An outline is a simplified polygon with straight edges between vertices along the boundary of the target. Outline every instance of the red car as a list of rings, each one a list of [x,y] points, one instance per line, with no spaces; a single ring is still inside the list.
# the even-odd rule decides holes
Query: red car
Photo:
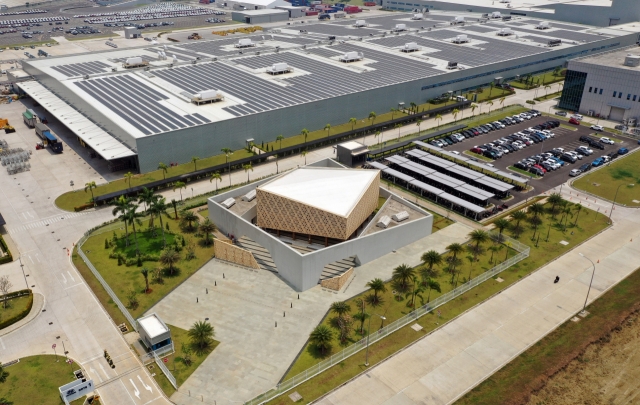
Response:
[[[570,124],[576,125],[580,125],[580,121],[574,118],[571,118],[569,121]]]
[[[535,167],[543,171],[543,173],[546,173],[547,171],[545,168],[537,164],[533,165],[533,167]]]
[[[483,153],[483,151],[481,149],[477,148],[471,148],[470,151],[474,153],[482,155]]]

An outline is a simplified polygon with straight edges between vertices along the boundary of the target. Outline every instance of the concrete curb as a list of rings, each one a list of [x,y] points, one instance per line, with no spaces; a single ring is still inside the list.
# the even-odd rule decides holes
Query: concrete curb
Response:
[[[38,293],[33,293],[33,304],[31,309],[29,313],[26,317],[4,329],[0,330],[0,336],[4,336],[17,330],[34,320],[41,312],[44,307],[45,303],[45,298],[42,294]]]

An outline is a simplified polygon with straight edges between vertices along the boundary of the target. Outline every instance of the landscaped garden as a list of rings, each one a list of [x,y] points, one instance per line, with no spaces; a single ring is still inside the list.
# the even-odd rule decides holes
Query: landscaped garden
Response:
[[[367,333],[369,318],[372,332],[381,327],[381,315],[385,317],[385,324],[411,311],[414,298],[419,305],[440,295],[436,283],[443,294],[453,286],[469,277],[469,269],[473,278],[490,267],[489,261],[502,261],[512,251],[500,243],[495,243],[495,236],[480,243],[476,262],[466,256],[472,256],[479,239],[477,235],[465,245],[451,247],[447,253],[440,255],[440,262],[436,264],[437,253],[427,252],[423,255],[425,263],[417,268],[394,269],[394,276],[390,281],[371,280],[372,289],[342,303],[335,303],[328,315],[310,337],[309,342],[291,368],[288,378],[340,350],[343,346]],[[552,194],[544,204],[536,202],[527,207],[526,211],[516,211],[507,218],[500,218],[492,222],[496,228],[494,234],[502,232],[531,247],[530,256],[499,274],[495,279],[490,279],[415,321],[424,329],[416,331],[408,326],[401,328],[389,337],[370,345],[368,358],[370,366],[379,362],[480,302],[502,290],[606,228],[608,223],[607,216],[562,199],[559,194]],[[367,369],[364,365],[365,355],[362,351],[294,388],[303,398],[304,402],[310,402]],[[268,402],[272,404],[290,404],[288,392]],[[363,327],[362,305],[364,301],[365,323]],[[403,280],[407,284],[401,293]],[[406,277],[412,271],[414,276]]]
[[[64,356],[40,355],[21,358],[19,362],[7,367],[0,367],[0,404],[15,405],[29,404],[48,405],[61,405],[61,401],[58,388],[77,379],[72,372],[72,367],[65,362]],[[78,370],[78,366],[74,365],[73,370]]]
[[[0,329],[3,329],[23,319],[30,313],[33,303],[33,294],[28,290],[24,290],[1,296],[0,297]],[[2,276],[0,279],[0,290],[4,290],[3,285],[8,285],[7,291],[11,289],[11,284],[8,280],[8,276]],[[26,294],[24,295],[18,295],[19,294]],[[0,291],[4,293],[6,291]]]
[[[515,88],[527,90],[537,87],[542,87],[565,80],[565,72],[567,71],[560,66],[551,71],[535,75],[530,74],[522,76],[519,78],[508,83]]]
[[[631,153],[627,156],[621,157],[611,163],[580,178],[573,183],[574,187],[610,201],[616,200],[616,203],[628,206],[640,206],[640,153]]]

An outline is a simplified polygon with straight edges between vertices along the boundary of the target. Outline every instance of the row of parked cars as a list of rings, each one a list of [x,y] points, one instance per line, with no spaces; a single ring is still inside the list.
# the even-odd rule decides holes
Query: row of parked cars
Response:
[[[521,169],[542,177],[548,172],[554,171],[563,167],[571,163],[575,163],[587,156],[593,154],[593,150],[588,148],[587,146],[580,146],[573,151],[572,151],[559,147],[540,154],[529,157],[515,163],[514,167]]]
[[[580,168],[571,170],[569,175],[573,177],[577,176],[589,170],[593,167],[597,167],[605,164],[621,155],[623,155],[629,152],[629,150],[623,147],[618,149],[618,150],[597,158],[591,163],[583,164]]]
[[[549,130],[560,125],[558,121],[549,121],[520,131],[486,144],[476,146],[469,151],[495,160],[501,158],[503,155],[523,149],[528,146],[542,142],[546,139],[555,137],[555,134]]]

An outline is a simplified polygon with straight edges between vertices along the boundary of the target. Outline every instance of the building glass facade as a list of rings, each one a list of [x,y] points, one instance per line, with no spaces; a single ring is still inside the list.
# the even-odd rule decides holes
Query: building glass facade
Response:
[[[565,78],[565,82],[560,101],[558,105],[561,108],[575,111],[579,110],[585,86],[587,75],[587,73],[571,70],[567,70]]]

